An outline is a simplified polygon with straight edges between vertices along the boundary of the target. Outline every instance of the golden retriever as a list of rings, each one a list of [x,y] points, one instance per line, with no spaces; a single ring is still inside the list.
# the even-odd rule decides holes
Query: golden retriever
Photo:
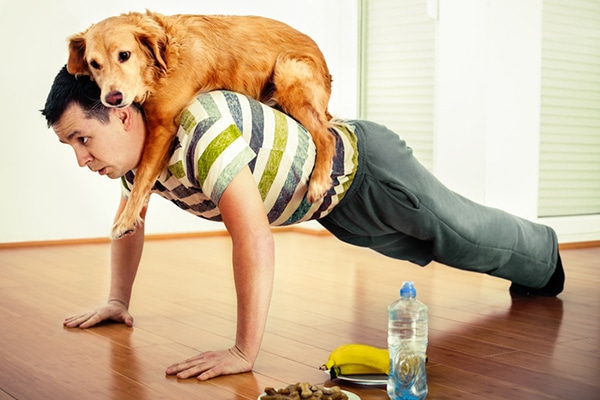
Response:
[[[168,16],[148,11],[144,13],[133,12],[108,18],[69,38],[69,55],[66,69],[72,74],[91,75],[101,89],[101,100],[107,107],[125,107],[135,102],[143,103],[147,127],[147,139],[130,198],[113,225],[112,238],[119,238],[131,232],[142,222],[140,213],[147,201],[153,184],[166,163],[172,139],[176,133],[181,112],[190,104],[198,93],[221,89],[239,92],[271,105],[276,106],[296,119],[309,130],[316,146],[315,166],[310,178],[307,199],[311,202],[318,201],[331,186],[330,173],[335,147],[334,139],[327,129],[331,126],[331,117],[327,109],[331,91],[331,76],[321,51],[311,38],[281,22],[257,16],[215,16],[183,14]]]

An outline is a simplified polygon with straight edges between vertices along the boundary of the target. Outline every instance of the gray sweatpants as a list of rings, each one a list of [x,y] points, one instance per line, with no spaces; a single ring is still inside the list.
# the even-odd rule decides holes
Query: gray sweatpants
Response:
[[[507,279],[525,286],[537,288],[545,285],[554,271],[557,262],[558,244],[555,232],[549,227],[520,218],[497,209],[483,206],[467,199],[448,189],[417,161],[404,141],[386,127],[368,121],[349,121],[355,128],[358,142],[359,162],[358,171],[349,191],[339,205],[327,216],[318,221],[341,241],[369,248],[396,259],[407,260],[422,266],[434,261],[465,270],[480,272]]]

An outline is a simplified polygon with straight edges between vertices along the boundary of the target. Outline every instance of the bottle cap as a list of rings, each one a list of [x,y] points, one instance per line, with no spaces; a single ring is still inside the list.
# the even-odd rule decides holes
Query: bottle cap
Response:
[[[415,298],[416,296],[416,290],[412,281],[405,281],[402,286],[400,290],[400,297],[403,298]]]

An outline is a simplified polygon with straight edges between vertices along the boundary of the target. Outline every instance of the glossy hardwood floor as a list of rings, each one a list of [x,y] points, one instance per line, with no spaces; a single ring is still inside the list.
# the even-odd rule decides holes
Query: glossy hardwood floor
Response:
[[[386,347],[386,306],[395,299],[403,280],[414,280],[420,299],[430,307],[428,383],[431,399],[600,399],[600,247],[561,251],[567,275],[566,291],[557,298],[510,298],[507,281],[436,265],[421,268],[389,259],[368,250],[348,246],[331,237],[279,232],[275,234],[278,260],[275,291],[261,354],[252,373],[223,377],[206,382],[164,376],[166,366],[206,350],[231,346],[235,330],[235,301],[229,259],[230,244],[228,237],[147,241],[130,311],[136,319],[133,329],[113,323],[87,330],[62,328],[63,317],[93,308],[105,300],[107,294],[109,245],[103,244],[56,246],[0,250],[0,400],[13,399],[256,399],[266,385],[278,387],[300,380],[334,385],[317,367],[326,360],[330,351],[341,344],[357,342]],[[385,387],[362,387],[342,383],[342,387],[359,395],[361,399],[386,399]]]

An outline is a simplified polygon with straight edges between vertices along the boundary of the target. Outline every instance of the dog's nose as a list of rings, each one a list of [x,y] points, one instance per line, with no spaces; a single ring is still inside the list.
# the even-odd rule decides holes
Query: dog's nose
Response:
[[[113,106],[120,106],[123,101],[123,95],[121,92],[117,91],[112,91],[106,95],[105,99],[107,103]]]

